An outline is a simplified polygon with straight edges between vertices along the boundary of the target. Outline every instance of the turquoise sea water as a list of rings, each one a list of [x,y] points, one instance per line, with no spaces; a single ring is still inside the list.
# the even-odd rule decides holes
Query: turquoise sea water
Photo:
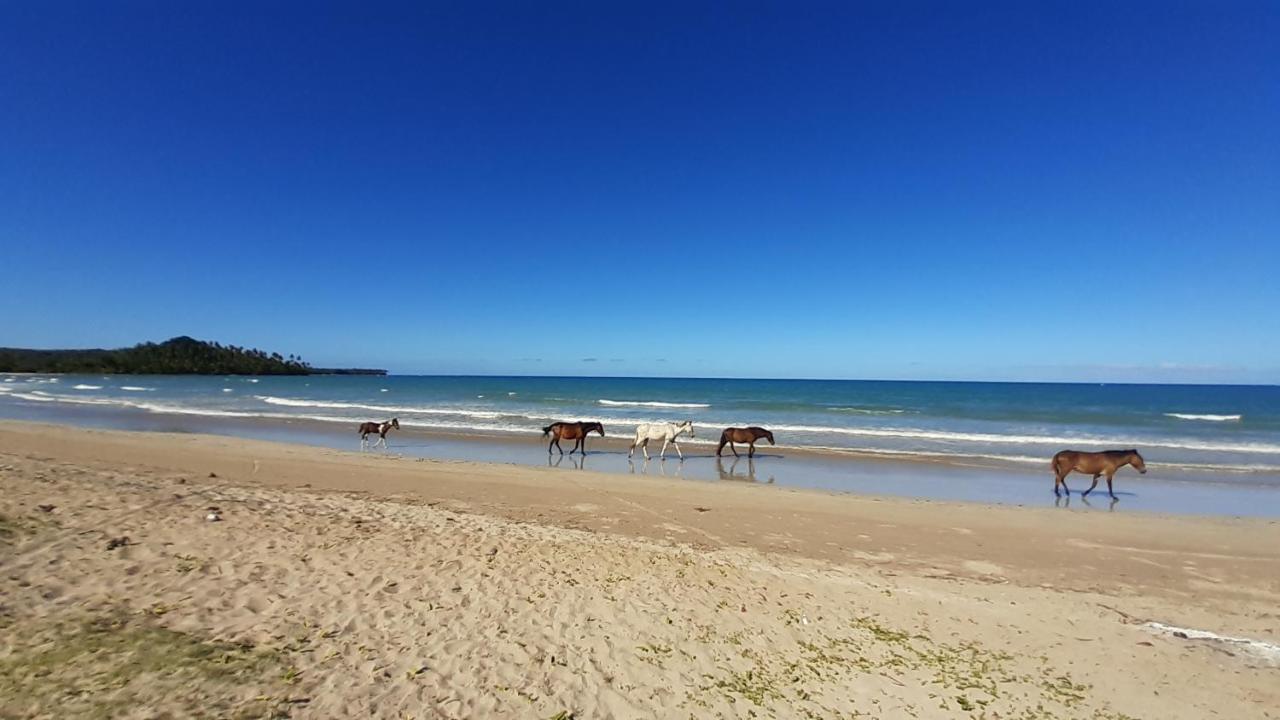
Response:
[[[698,436],[691,444],[714,443],[724,426],[752,424],[772,428],[780,446],[809,446],[904,459],[934,459],[1001,464],[1039,470],[1058,449],[1139,448],[1150,464],[1217,481],[1263,483],[1280,482],[1280,387],[837,381],[517,377],[322,376],[302,377],[61,376],[0,375],[0,401],[8,417],[22,416],[23,408],[113,408],[128,412],[234,418],[306,419],[341,427],[395,416],[408,429],[537,437],[541,426],[558,419],[603,421],[610,435],[628,436],[640,421],[693,419]]]

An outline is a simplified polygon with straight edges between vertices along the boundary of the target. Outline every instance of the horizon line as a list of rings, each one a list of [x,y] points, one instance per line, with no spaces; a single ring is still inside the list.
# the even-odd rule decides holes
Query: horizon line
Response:
[[[596,375],[473,373],[401,373],[388,371],[384,377],[438,377],[461,378],[535,378],[560,379],[657,380],[722,380],[800,382],[908,382],[933,383],[1083,385],[1168,386],[1192,386],[1215,387],[1222,386],[1245,387],[1280,387],[1280,383],[1221,382],[1214,383],[1194,382],[1086,381],[1082,380],[992,380],[954,379],[903,379],[881,378],[767,377],[693,376]]]

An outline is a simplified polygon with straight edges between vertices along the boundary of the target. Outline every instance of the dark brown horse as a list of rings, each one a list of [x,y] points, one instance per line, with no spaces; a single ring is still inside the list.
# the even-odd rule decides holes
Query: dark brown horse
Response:
[[[1136,449],[1098,452],[1083,452],[1067,450],[1056,453],[1051,462],[1051,466],[1055,474],[1054,496],[1059,496],[1058,488],[1060,484],[1069,497],[1070,492],[1065,481],[1067,475],[1073,471],[1093,475],[1092,486],[1081,495],[1085,497],[1097,486],[1099,477],[1105,474],[1110,496],[1115,498],[1112,486],[1114,474],[1125,465],[1131,465],[1144,475],[1146,471],[1144,460]]]
[[[379,443],[385,448],[387,448],[386,436],[390,429],[400,429],[397,417],[383,423],[369,422],[362,423],[359,427],[358,433],[361,437],[361,450],[366,449],[368,442],[368,436],[375,433],[379,435],[379,440],[374,443],[375,448]]]
[[[570,455],[579,450],[585,456],[585,442],[588,432],[598,432],[601,437],[606,436],[601,422],[578,422],[556,422],[543,428],[543,437],[551,435],[552,439],[548,447],[548,454],[552,453],[550,448],[555,447],[560,453],[564,454],[559,444],[560,440],[576,440],[574,448],[570,451]]]
[[[735,457],[739,456],[733,443],[749,443],[749,449],[748,457],[754,457],[755,442],[762,438],[766,438],[771,446],[775,444],[773,433],[761,427],[752,426],[745,428],[728,428],[723,431],[716,452],[716,457],[720,456],[724,446],[728,444]]]

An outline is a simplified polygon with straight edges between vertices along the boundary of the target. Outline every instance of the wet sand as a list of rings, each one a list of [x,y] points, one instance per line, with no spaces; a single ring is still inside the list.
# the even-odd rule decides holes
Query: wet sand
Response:
[[[223,716],[269,709],[297,717],[550,717],[562,712],[581,717],[986,717],[1132,718],[1272,717],[1280,702],[1280,658],[1269,653],[1280,633],[1280,524],[1266,520],[1109,513],[868,497],[749,483],[716,483],[483,463],[433,461],[194,434],[99,431],[0,424],[0,716],[65,717],[120,700],[181,716],[200,706]],[[182,676],[137,672],[139,637]],[[1255,645],[1181,637],[1150,623],[1261,641]],[[217,506],[221,522],[204,519]]]
[[[714,445],[707,445],[706,430],[699,427],[701,444],[683,443],[686,459],[682,463],[671,449],[665,461],[626,455],[630,439],[613,435],[589,438],[587,457],[547,454],[547,441],[534,434],[454,434],[407,429],[392,432],[389,452],[378,449],[373,452],[411,458],[496,463],[701,481],[735,481],[868,494],[1108,512],[1147,512],[1226,516],[1280,517],[1280,486],[1273,484],[1274,476],[1240,474],[1219,478],[1201,473],[1177,473],[1150,461],[1147,476],[1123,468],[1116,480],[1117,499],[1108,498],[1104,490],[1084,499],[1080,492],[1088,487],[1088,478],[1074,474],[1069,480],[1073,492],[1069,498],[1055,498],[1049,466],[1011,466],[994,462],[915,459],[761,444],[753,463],[742,448],[737,459],[726,450],[722,459],[714,457]],[[342,450],[360,449],[354,427],[309,420],[273,420],[253,418],[226,418],[89,407],[8,406],[0,402],[0,417],[109,429],[210,434],[302,444]]]

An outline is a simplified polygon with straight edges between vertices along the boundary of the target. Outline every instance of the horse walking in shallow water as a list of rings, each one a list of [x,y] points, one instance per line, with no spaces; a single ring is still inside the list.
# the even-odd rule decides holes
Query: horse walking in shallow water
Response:
[[[715,455],[719,457],[724,446],[728,444],[735,457],[739,456],[733,443],[749,443],[749,458],[754,456],[755,442],[762,438],[767,439],[770,445],[775,445],[774,437],[771,432],[761,427],[752,426],[745,428],[728,428],[723,431]]]
[[[368,448],[368,436],[375,433],[379,435],[379,439],[374,444],[374,448],[380,443],[386,450],[387,446],[386,436],[390,429],[400,429],[397,417],[383,423],[367,422],[361,424],[358,431],[361,437],[361,449],[364,450]]]
[[[669,444],[674,445],[681,460],[684,459],[676,438],[687,432],[690,438],[695,437],[692,420],[687,420],[679,424],[670,422],[650,423],[640,424],[636,429],[635,439],[627,455],[631,458],[637,446],[641,447],[644,457],[648,461],[647,445],[650,440],[662,440],[663,444],[660,454],[660,458],[664,459],[666,450]]]
[[[1125,465],[1131,465],[1144,475],[1146,471],[1144,460],[1136,449],[1098,452],[1084,452],[1065,450],[1055,454],[1050,464],[1055,474],[1054,496],[1059,496],[1059,484],[1069,497],[1070,493],[1065,480],[1067,475],[1072,471],[1093,475],[1093,482],[1089,489],[1082,493],[1082,497],[1086,497],[1097,485],[1100,476],[1105,475],[1110,496],[1114,499],[1115,495],[1112,488],[1114,474]]]
[[[552,438],[548,446],[549,455],[553,446],[562,454],[564,454],[559,442],[563,439],[576,441],[574,448],[570,451],[570,455],[579,450],[585,457],[585,441],[588,433],[597,432],[601,437],[606,436],[602,424],[598,422],[556,422],[542,429],[544,438],[551,434]]]

